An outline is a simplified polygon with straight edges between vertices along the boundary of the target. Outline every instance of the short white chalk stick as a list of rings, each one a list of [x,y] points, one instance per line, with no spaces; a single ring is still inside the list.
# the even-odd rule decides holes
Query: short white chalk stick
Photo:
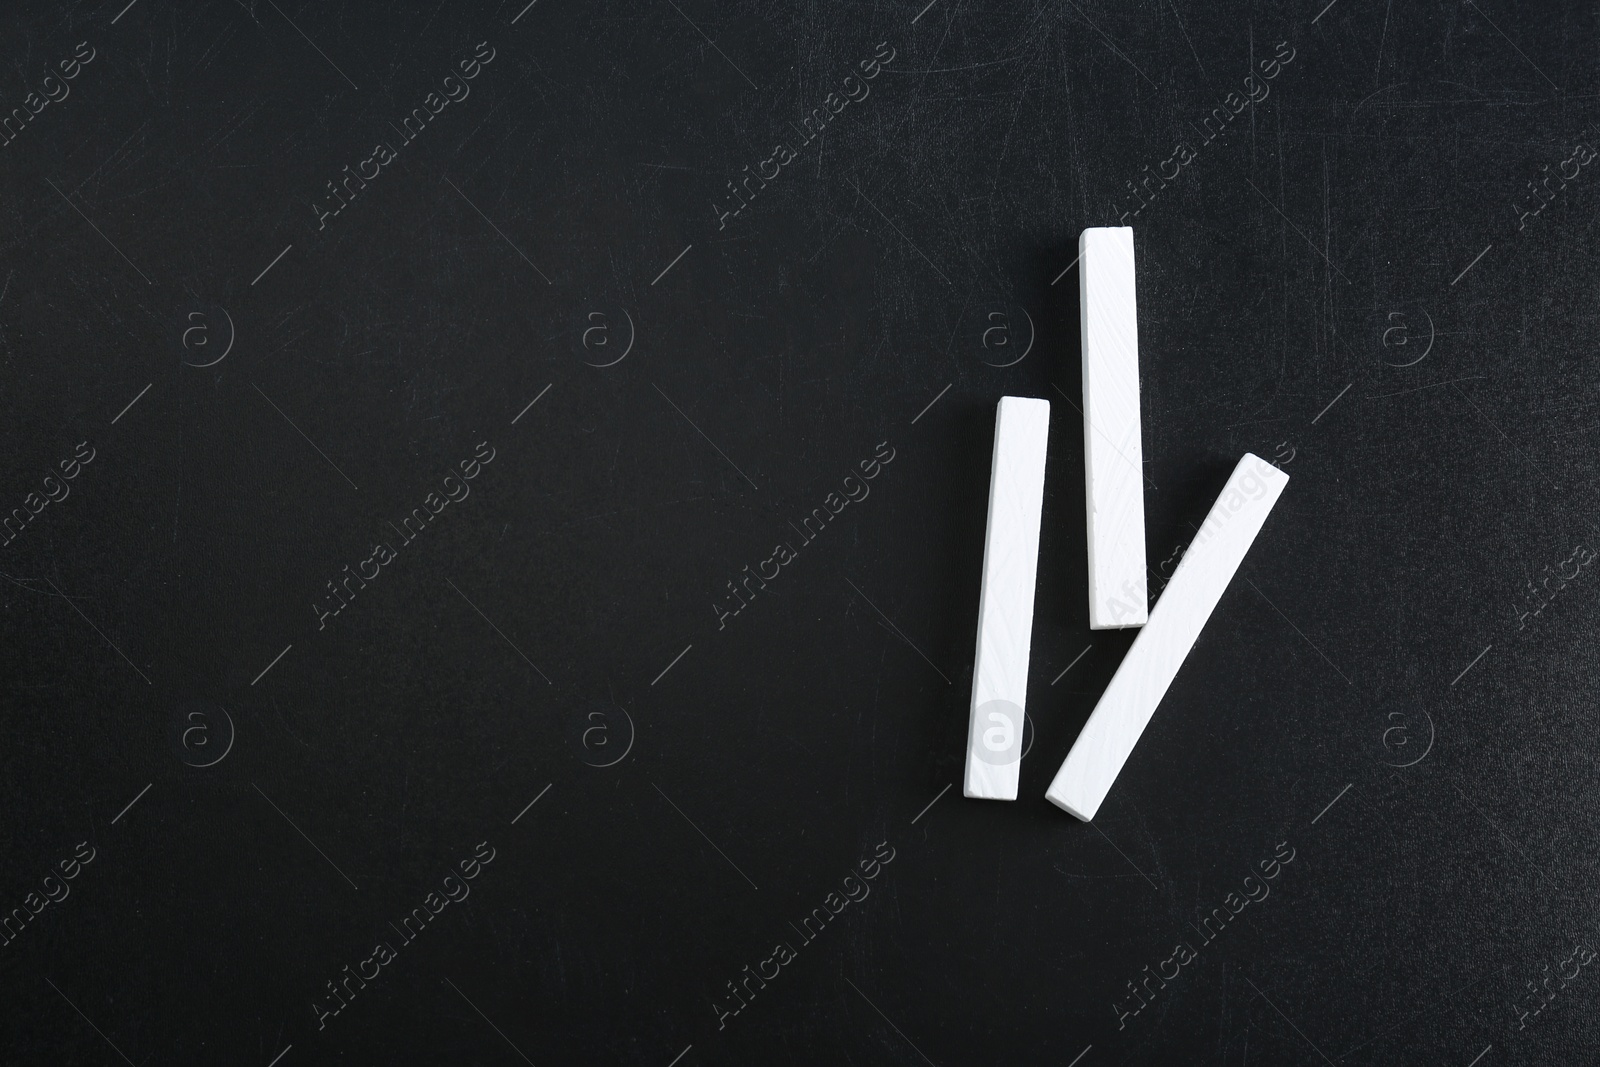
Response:
[[[1249,452],[1240,461],[1112,679],[1045,795],[1053,803],[1086,822],[1093,818],[1288,481],[1288,475]]]
[[[1079,277],[1080,281],[1090,629],[1142,626],[1148,618],[1134,249],[1131,227],[1086,228],[1080,236]]]
[[[968,798],[1016,800],[1025,720],[1025,710],[1050,404],[1044,399],[1002,397],[997,410],[979,612],[964,789]]]

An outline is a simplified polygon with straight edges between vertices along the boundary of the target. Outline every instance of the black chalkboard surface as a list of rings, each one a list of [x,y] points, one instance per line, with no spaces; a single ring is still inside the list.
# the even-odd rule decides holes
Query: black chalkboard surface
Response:
[[[0,817],[0,1059],[9,1064],[1270,1064],[1589,1063],[1600,1038],[1595,901],[1600,394],[1595,394],[1598,26],[1593,5],[1446,0],[1440,4],[919,0],[870,6],[544,0],[484,4],[98,1],[9,4],[0,16],[0,352],[3,356]],[[1133,636],[1087,628],[1077,250],[1082,228],[1122,224],[1135,229],[1151,596],[1245,451],[1276,463],[1292,481],[1092,825],[1055,810],[1042,795]],[[960,795],[995,402],[1011,394],[1053,405],[1021,800],[1006,805]]]

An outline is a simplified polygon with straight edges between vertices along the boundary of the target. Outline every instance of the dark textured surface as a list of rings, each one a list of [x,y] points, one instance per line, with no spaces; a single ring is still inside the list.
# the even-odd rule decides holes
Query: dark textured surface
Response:
[[[1579,3],[1097,3],[709,4],[701,0],[465,5],[123,0],[5,6],[0,115],[21,107],[0,149],[1,508],[40,511],[3,545],[3,908],[18,910],[0,953],[0,1060],[9,1063],[955,1064],[1588,1063],[1596,1049],[1595,756],[1596,507],[1596,172],[1597,8]],[[1076,235],[1140,207],[1130,185],[1154,173],[1136,218],[1149,558],[1159,581],[1241,452],[1257,451],[1293,480],[1092,827],[1048,806],[1041,794],[1131,638],[1086,630]],[[1036,730],[1015,805],[966,801],[955,788],[963,753],[994,402],[1005,393],[1048,397],[1053,415],[1029,712]],[[876,477],[809,543],[794,528],[877,454]],[[727,585],[784,541],[798,553],[738,615]],[[795,155],[737,215],[727,182],[770,165],[778,141]],[[347,566],[380,569],[336,616],[327,586]],[[338,214],[326,186],[348,167],[379,171]],[[809,144],[797,127],[834,92],[857,94]],[[340,1009],[327,986],[346,966],[377,974]],[[434,91],[438,111],[409,142],[396,127]],[[771,977],[741,1011],[727,984],[763,968]],[[457,493],[409,544],[395,526]],[[809,942],[796,927],[830,903],[843,910]],[[396,928],[430,903],[442,909],[412,941]],[[475,54],[489,58],[470,82],[444,80]],[[1241,908],[1208,942],[1203,917]]]

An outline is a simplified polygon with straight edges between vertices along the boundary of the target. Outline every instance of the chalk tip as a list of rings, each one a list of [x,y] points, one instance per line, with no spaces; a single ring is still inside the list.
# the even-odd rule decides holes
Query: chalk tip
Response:
[[[1056,806],[1084,822],[1090,822],[1098,809],[1097,805],[1085,812],[1071,800],[1061,793],[1052,788],[1046,795],[1046,799]]]

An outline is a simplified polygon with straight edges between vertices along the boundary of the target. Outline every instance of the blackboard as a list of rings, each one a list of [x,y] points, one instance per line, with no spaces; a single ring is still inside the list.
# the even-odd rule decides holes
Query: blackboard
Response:
[[[4,769],[0,1057],[8,1063],[1150,1064],[1582,1063],[1600,1039],[1591,874],[1596,840],[1596,399],[1597,19],[1588,5],[1459,0],[1439,4],[918,0],[869,6],[543,0],[476,5],[121,0],[7,5],[0,98]],[[1148,557],[1154,598],[1239,456],[1253,451],[1290,474],[1289,486],[1093,824],[1070,818],[1042,795],[1133,636],[1087,629],[1076,243],[1083,227],[1132,225],[1138,265]],[[1021,800],[967,801],[960,789],[995,402],[1011,394],[1053,405]]]

